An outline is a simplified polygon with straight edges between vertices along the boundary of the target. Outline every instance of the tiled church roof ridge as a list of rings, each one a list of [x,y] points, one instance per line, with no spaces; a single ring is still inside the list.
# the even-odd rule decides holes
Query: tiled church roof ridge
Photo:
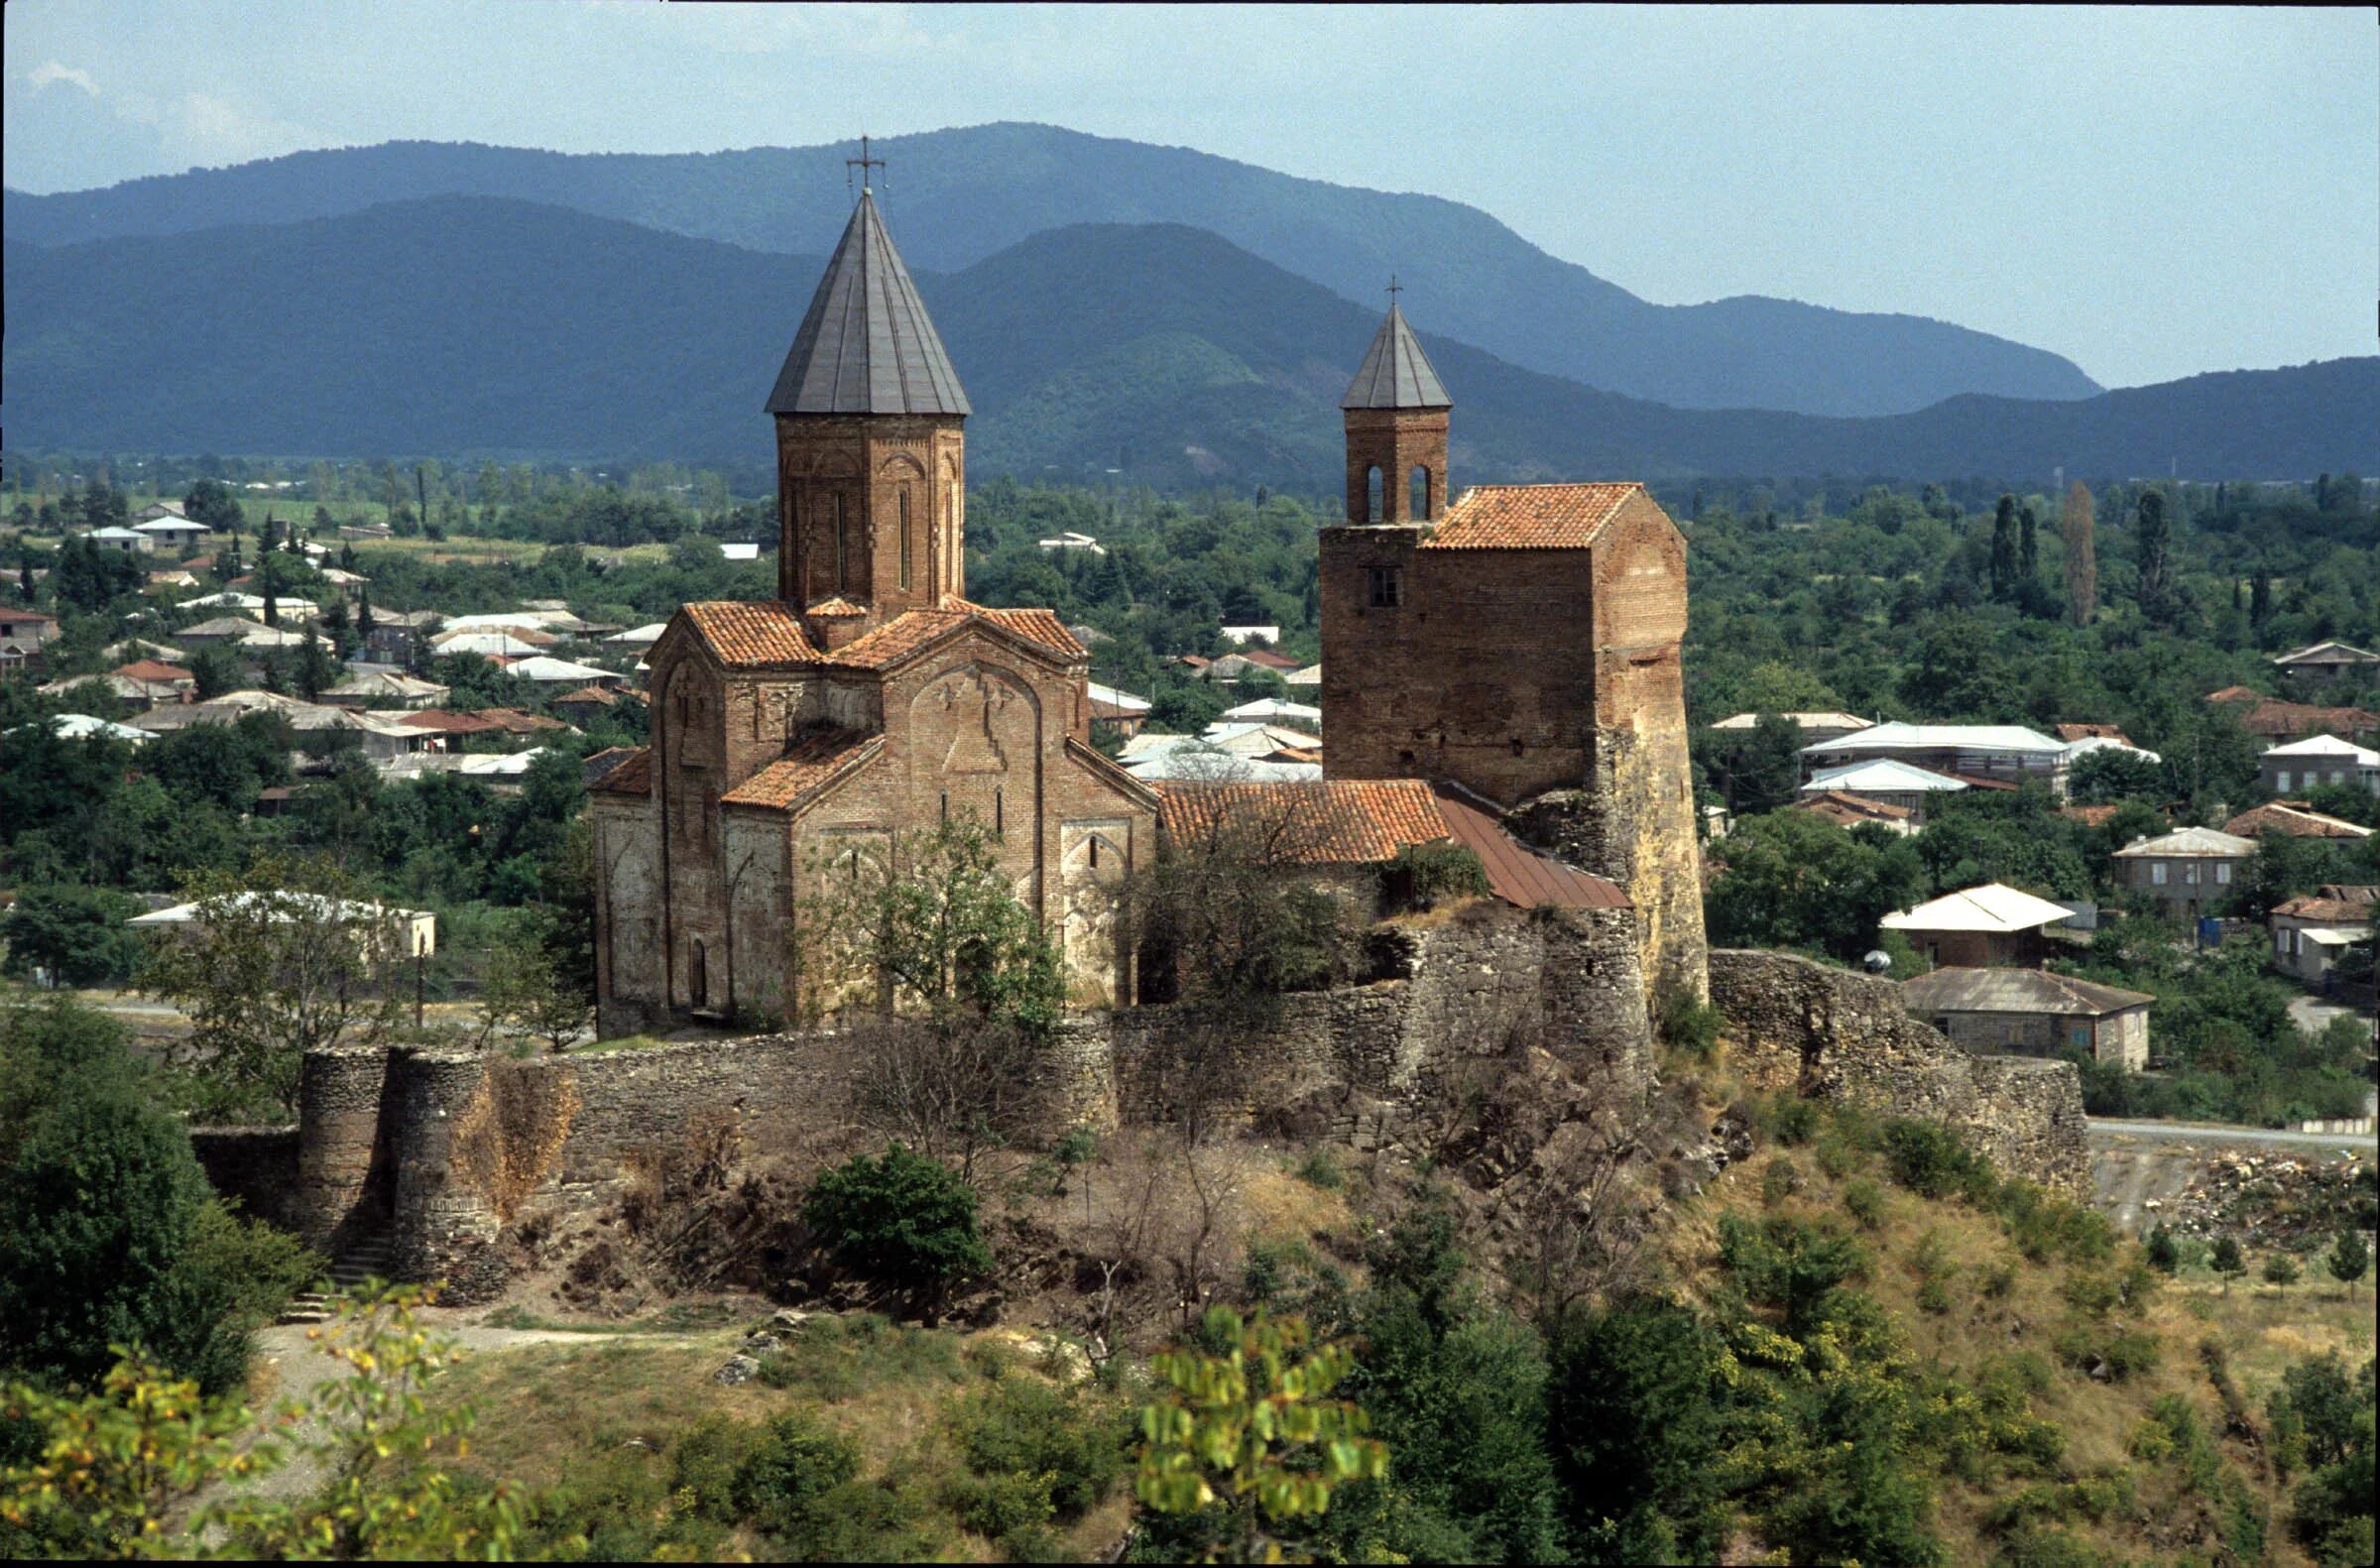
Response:
[[[1647,493],[1639,482],[1491,485],[1471,486],[1454,502],[1423,548],[1585,548],[1631,498]]]
[[[803,663],[818,661],[825,656],[810,642],[794,609],[780,601],[698,601],[682,604],[680,613],[722,663],[732,665]]]
[[[883,735],[843,729],[815,731],[797,740],[778,761],[772,763],[720,797],[722,804],[789,809],[883,750]]]
[[[590,793],[651,794],[652,785],[652,747],[642,747],[635,750],[587,787]]]
[[[946,598],[938,608],[907,611],[869,631],[839,651],[827,652],[809,641],[799,614],[779,601],[697,601],[683,604],[681,611],[712,653],[728,666],[814,664],[879,669],[890,668],[972,619],[982,619],[1065,662],[1086,658],[1086,652],[1053,611],[1042,608],[991,608],[954,597]]]

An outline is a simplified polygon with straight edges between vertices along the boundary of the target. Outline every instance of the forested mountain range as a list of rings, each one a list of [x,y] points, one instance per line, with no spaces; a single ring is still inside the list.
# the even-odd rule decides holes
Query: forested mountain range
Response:
[[[771,440],[761,405],[823,264],[817,256],[768,253],[515,199],[436,196],[332,217],[44,247],[7,240],[6,429],[10,446],[270,454],[670,458],[763,468]],[[1044,230],[952,274],[912,269],[979,411],[969,430],[973,470],[1073,477],[1115,470],[1155,484],[1225,479],[1327,492],[1340,472],[1337,401],[1379,313],[1187,225],[1104,224]],[[1606,475],[2047,476],[2058,464],[2075,474],[2262,477],[2380,467],[2380,359],[2214,375],[2078,400],[2027,401],[1965,395],[1914,413],[1870,420],[1663,407],[1522,368],[1451,335],[1425,330],[1422,339],[1455,397],[1457,480]]]
[[[1439,198],[1354,188],[1284,175],[1197,152],[1096,137],[1048,126],[1009,122],[885,140],[887,215],[913,268],[961,271],[1049,229],[1087,223],[1178,223],[1205,230],[1348,300],[1370,304],[1393,271],[1409,288],[1406,303],[1440,330],[1537,372],[1678,407],[1771,409],[1853,416],[1915,411],[1964,392],[2040,399],[2086,397],[2099,389],[2074,363],[2042,350],[1920,316],[1850,312],[1751,295],[1692,305],[1657,305],[1533,246],[1483,210]],[[675,155],[575,155],[475,145],[414,142],[315,152],[56,195],[6,191],[1,215],[12,240],[50,245],[351,214],[382,202],[453,194],[520,198],[779,255],[825,255],[847,214],[845,145]]]

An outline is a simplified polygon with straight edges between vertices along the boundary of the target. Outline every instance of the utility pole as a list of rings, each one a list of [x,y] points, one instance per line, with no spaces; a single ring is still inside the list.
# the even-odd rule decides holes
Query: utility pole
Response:
[[[416,998],[415,1021],[416,1031],[422,1029],[425,998],[425,961],[420,936],[416,935]]]

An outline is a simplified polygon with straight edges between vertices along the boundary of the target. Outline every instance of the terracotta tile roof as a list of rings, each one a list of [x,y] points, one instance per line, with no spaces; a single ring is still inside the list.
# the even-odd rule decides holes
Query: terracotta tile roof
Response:
[[[565,730],[570,727],[558,719],[511,708],[491,707],[477,710],[476,716],[509,733],[523,734],[548,730]]]
[[[1469,488],[1445,513],[1442,521],[1423,548],[1577,548],[1586,546],[1627,500],[1643,493],[1642,485],[1632,482],[1529,485],[1482,485]]]
[[[2361,925],[2374,921],[2375,905],[2367,900],[2328,898],[2319,895],[2298,896],[2274,907],[2273,914],[2328,924]]]
[[[883,749],[883,736],[848,730],[816,731],[796,741],[780,759],[771,764],[720,797],[722,804],[788,809],[850,770],[864,765]]]
[[[2284,701],[2236,684],[2209,694],[2205,699],[2209,703],[2254,704],[2238,718],[2242,728],[2250,733],[2278,740],[2325,732],[2352,736],[2380,728],[2380,714],[2353,707],[2327,707]]]
[[[600,686],[589,684],[553,699],[556,704],[565,703],[594,704],[608,706],[615,704],[619,697]]]
[[[2311,809],[2305,802],[2274,801],[2238,814],[2224,824],[2222,831],[2246,837],[2255,837],[2268,830],[2299,837],[2353,839],[2369,837],[2373,830]]]
[[[1846,790],[1826,790],[1795,802],[1798,807],[1845,827],[1864,822],[1906,822],[1915,816],[1912,809],[1872,799]]]
[[[2091,738],[2102,738],[2115,740],[2131,744],[2119,725],[2095,723],[2062,723],[2054,726],[2055,737],[2069,743]]]
[[[188,669],[154,660],[144,660],[119,665],[112,673],[134,680],[165,682],[194,679],[194,673]]]
[[[1241,655],[1250,663],[1283,672],[1301,667],[1299,661],[1267,650],[1247,650]]]
[[[2061,815],[2092,827],[2104,825],[2120,807],[2113,803],[2092,805],[2069,805],[2060,808]]]
[[[590,754],[582,760],[582,783],[590,788],[631,758],[644,755],[644,748],[612,747]]]
[[[2258,702],[2268,700],[2265,694],[2243,685],[2235,684],[2208,694],[2204,700],[2211,702]]]
[[[992,608],[957,599],[946,600],[946,606],[982,615],[997,622],[1013,634],[1069,659],[1085,657],[1088,652],[1051,609],[1037,607],[1015,608]]]
[[[1160,800],[1160,826],[1178,842],[1204,838],[1227,826],[1245,827],[1270,837],[1281,860],[1308,865],[1368,864],[1391,860],[1405,845],[1446,840],[1452,831],[1427,783],[1417,780],[1267,783],[1161,781],[1153,784]]]
[[[869,612],[863,607],[839,596],[833,596],[810,605],[804,613],[807,617],[823,619],[864,618]]]
[[[1479,855],[1495,897],[1524,908],[1552,905],[1587,908],[1628,908],[1633,904],[1618,885],[1532,851],[1511,837],[1494,815],[1464,797],[1457,787],[1443,784],[1435,787],[1437,802],[1455,841]]]
[[[591,793],[651,794],[652,749],[648,747],[636,749],[588,786]]]
[[[679,613],[722,663],[731,665],[770,665],[812,662],[824,657],[804,633],[799,617],[784,603],[773,601],[702,601],[683,604]]]

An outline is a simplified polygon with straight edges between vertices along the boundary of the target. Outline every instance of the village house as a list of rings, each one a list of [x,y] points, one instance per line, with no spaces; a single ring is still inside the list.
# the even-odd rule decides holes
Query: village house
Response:
[[[1151,705],[1147,699],[1122,689],[1094,682],[1088,686],[1093,734],[1097,737],[1109,737],[1119,741],[1129,741],[1139,734],[1147,719]]]
[[[1080,550],[1104,557],[1108,551],[1094,537],[1072,531],[1066,531],[1053,538],[1037,540],[1037,546],[1044,551]]]
[[[2219,914],[2228,905],[2236,868],[2258,851],[2257,841],[2207,827],[2196,826],[2137,840],[2113,853],[2118,886],[2155,901],[2170,917],[2193,919]]]
[[[614,671],[545,656],[531,656],[502,661],[506,675],[543,685],[614,687],[623,683],[626,677]]]
[[[43,650],[60,636],[60,626],[56,618],[24,609],[0,608],[0,675],[19,670],[38,671],[44,663]]]
[[[1203,736],[1151,733],[1142,733],[1126,742],[1117,759],[1120,766],[1137,779],[1150,782],[1165,780],[1286,783],[1315,781],[1324,777],[1320,759],[1277,761],[1244,758],[1227,751]]]
[[[1976,783],[1890,759],[1845,764],[1821,770],[1798,791],[1805,801],[1832,794],[1844,794],[1889,807],[1904,814],[1912,829],[1924,826],[1930,809],[1942,798],[1980,786]]]
[[[1879,922],[1883,929],[1900,932],[1928,963],[1938,966],[1980,968],[1999,966],[2039,967],[2048,953],[2045,928],[2068,921],[2074,913],[2068,907],[2000,884],[1987,884],[1937,898],[1910,909],[1888,913]]]
[[[1775,715],[1795,725],[1804,744],[1808,745],[1836,739],[1872,727],[1872,721],[1848,713],[1836,711],[1794,711]],[[1733,740],[1745,739],[1756,729],[1761,713],[1743,711],[1713,723],[1710,729]]]
[[[307,893],[238,893],[229,896],[235,904],[250,907],[259,899],[270,899],[274,921],[305,920],[355,926],[359,943],[375,937],[382,946],[380,956],[396,960],[429,956],[436,952],[436,918],[432,911],[409,909],[374,902],[345,902]],[[135,929],[186,935],[194,934],[203,918],[200,903],[186,903],[132,917],[127,923]]]
[[[1794,807],[1847,829],[1863,825],[1872,825],[1899,836],[1906,836],[1918,831],[1920,825],[1915,808],[1888,803],[1844,790],[1806,788]]]
[[[1318,736],[1322,733],[1323,713],[1317,705],[1276,698],[1259,698],[1226,709],[1220,717],[1224,721],[1277,724],[1298,729]]]
[[[2380,795],[2380,752],[2330,735],[2320,735],[2267,750],[2260,756],[2260,780],[2265,788],[2282,795],[2325,785],[2346,785]]]
[[[2067,745],[2024,726],[1928,724],[1894,721],[1875,725],[1802,748],[1805,771],[1811,777],[1848,763],[1875,760],[1897,762],[1961,778],[2020,783],[2035,779],[2063,799],[2070,754]]]
[[[1902,1004],[1910,1015],[1933,1025],[1958,1043],[1982,1053],[2051,1056],[2070,1050],[2086,1051],[2093,1060],[2137,1072],[2148,1066],[2150,995],[2034,969],[1944,967],[1902,983]]]
[[[2223,832],[2256,839],[2266,832],[2279,832],[2290,836],[2330,839],[2358,839],[2372,836],[2373,830],[2312,809],[2305,801],[2276,800],[2240,813],[2223,824]]]
[[[2274,965],[2307,985],[2326,988],[2345,948],[2372,940],[2380,886],[2325,884],[2314,894],[2292,899],[2274,907],[2268,922],[2272,938]]]
[[[88,531],[79,536],[99,548],[113,550],[126,554],[143,554],[152,553],[156,542],[148,535],[136,529],[122,526],[110,526]]]
[[[622,703],[637,700],[632,694],[599,684],[589,684],[552,699],[550,706],[562,717],[581,726],[596,722],[618,709]]]
[[[2326,683],[2344,674],[2371,674],[2380,663],[2380,655],[2337,641],[2326,641],[2272,658],[2271,662],[2284,672]]]
[[[206,528],[178,517],[163,517],[146,521],[136,521],[131,528],[149,540],[151,552],[164,552],[178,558],[186,551],[198,548],[204,543],[209,532]]]
[[[385,707],[417,710],[436,707],[447,699],[451,689],[443,684],[390,670],[375,669],[358,672],[322,693],[323,702],[347,708]]]
[[[2326,733],[2355,739],[2380,733],[2380,713],[2353,707],[2329,707],[2279,700],[2245,686],[2233,685],[2207,695],[2206,702],[2230,707],[2243,731],[2271,741],[2287,741]]]

